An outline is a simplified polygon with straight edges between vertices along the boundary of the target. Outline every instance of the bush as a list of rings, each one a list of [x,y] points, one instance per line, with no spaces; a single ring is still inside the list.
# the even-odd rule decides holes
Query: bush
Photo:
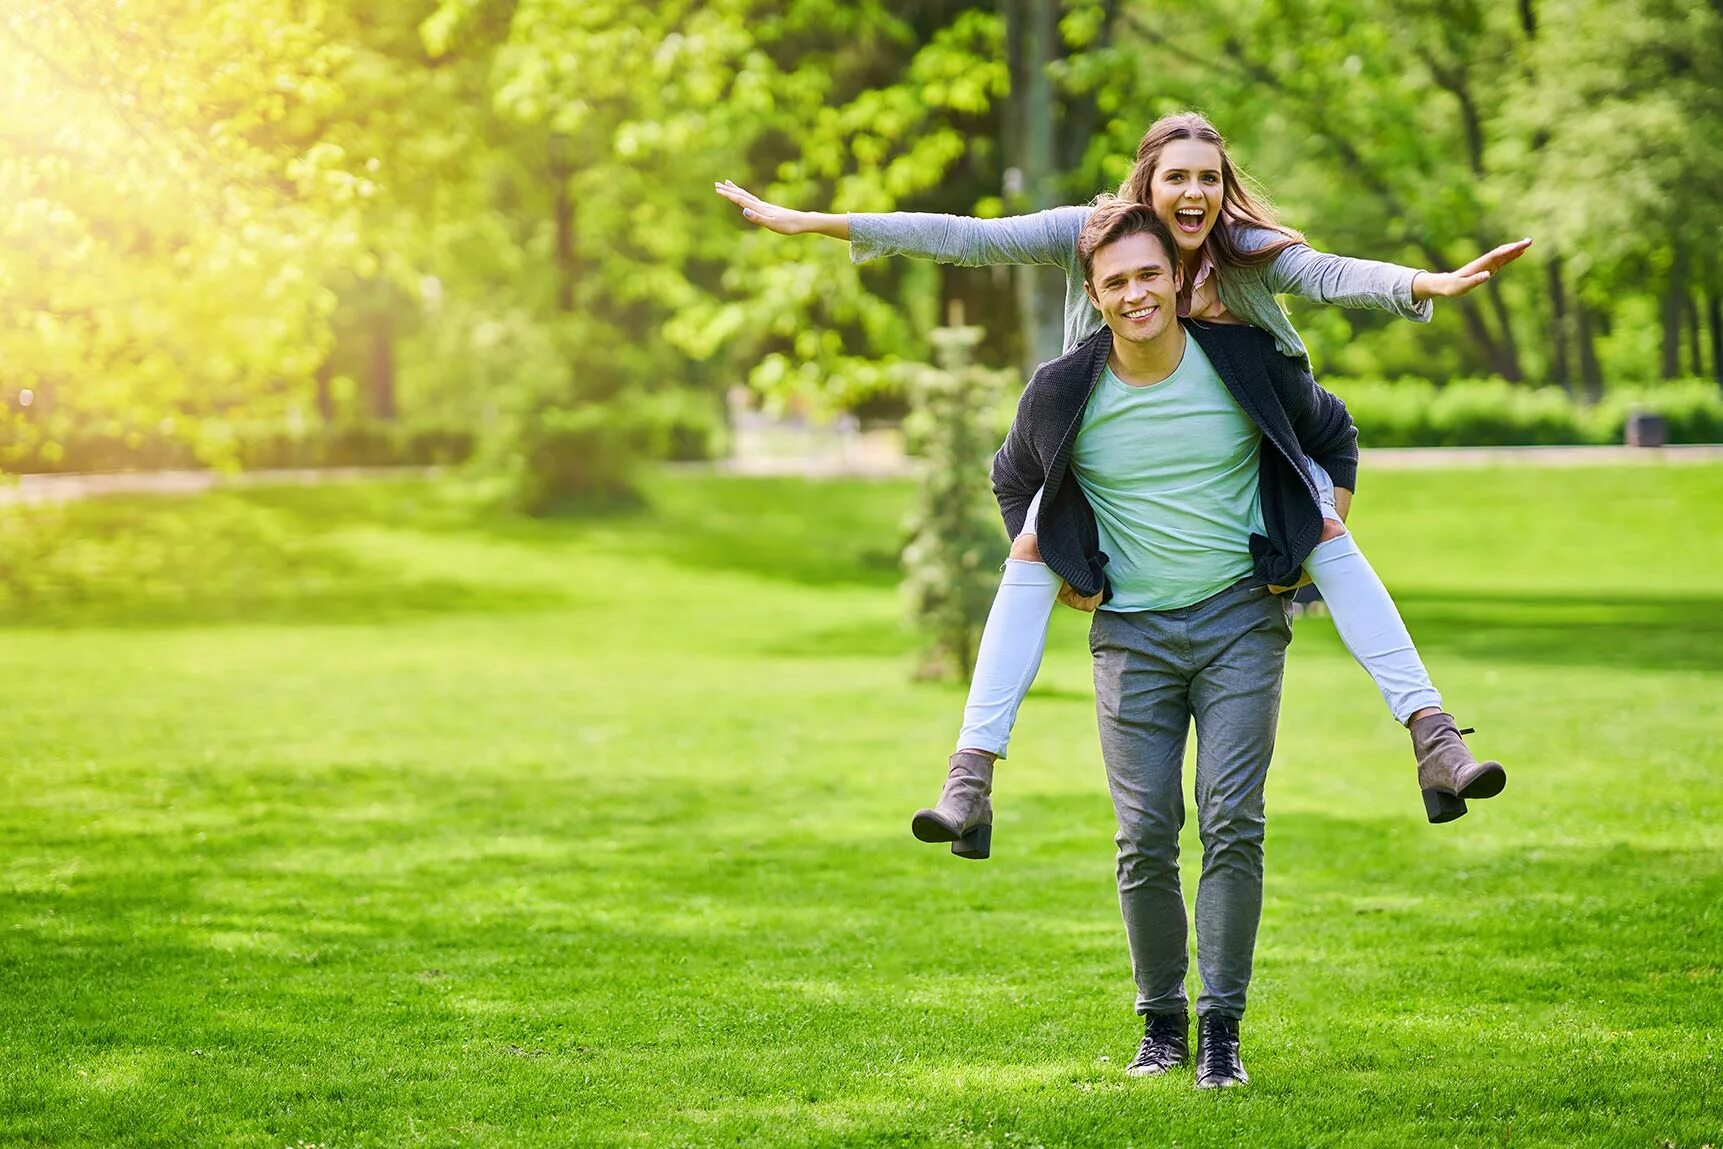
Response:
[[[1592,411],[1596,431],[1601,441],[1618,443],[1623,441],[1625,421],[1634,412],[1660,414],[1667,422],[1670,444],[1723,443],[1723,391],[1715,384],[1701,379],[1690,379],[1656,386],[1627,388],[1609,392]]]
[[[508,483],[507,501],[516,509],[532,515],[550,514],[576,504],[630,505],[638,501],[637,477],[640,461],[659,452],[665,432],[664,423],[638,404],[615,400],[606,403],[544,408],[519,421],[514,431],[497,442]]]
[[[967,358],[982,332],[977,328],[942,328],[933,332],[942,366],[920,366],[911,373],[911,412],[905,436],[920,447],[924,462],[914,504],[906,522],[903,592],[909,604],[911,620],[925,639],[918,678],[968,680],[985,618],[997,584],[998,564],[1007,551],[990,488],[990,461],[997,442],[993,414],[1004,373],[972,365]]]
[[[1412,447],[1622,444],[1625,421],[1633,411],[1656,413],[1668,420],[1670,443],[1723,443],[1723,392],[1713,383],[1697,380],[1610,391],[1597,405],[1583,404],[1558,387],[1514,385],[1500,380],[1460,380],[1439,389],[1425,380],[1329,380],[1326,384],[1344,399],[1358,428],[1361,447]]]
[[[475,451],[475,434],[468,428],[357,422],[294,429],[277,423],[227,423],[205,420],[198,425],[194,436],[157,428],[146,431],[110,426],[58,431],[13,425],[0,438],[0,464],[9,472],[31,474],[140,472],[189,469],[231,464],[247,470],[414,465],[456,465],[469,459]]]

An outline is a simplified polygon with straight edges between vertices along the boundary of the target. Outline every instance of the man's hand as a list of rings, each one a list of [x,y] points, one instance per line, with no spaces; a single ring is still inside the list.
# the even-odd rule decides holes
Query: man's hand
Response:
[[[1098,607],[1103,597],[1100,593],[1090,596],[1080,596],[1068,583],[1061,581],[1061,588],[1057,596],[1057,600],[1065,605],[1084,612],[1094,612]]]
[[[1334,491],[1336,511],[1340,517],[1340,522],[1344,523],[1348,515],[1353,494],[1350,489],[1335,487]],[[1300,578],[1291,587],[1269,584],[1267,589],[1273,594],[1280,594],[1309,585],[1313,582],[1309,574],[1301,569]],[[1325,518],[1322,534],[1322,541],[1343,535],[1344,531]]]
[[[1516,242],[1500,246],[1453,272],[1418,272],[1412,282],[1412,296],[1419,301],[1439,297],[1458,297],[1463,296],[1490,279],[1494,273],[1521,256],[1533,242],[1529,237]]]
[[[798,211],[767,202],[730,181],[715,182],[715,190],[717,194],[740,207],[744,218],[759,226],[780,234],[791,235],[815,232],[845,240],[849,238],[848,216]]]

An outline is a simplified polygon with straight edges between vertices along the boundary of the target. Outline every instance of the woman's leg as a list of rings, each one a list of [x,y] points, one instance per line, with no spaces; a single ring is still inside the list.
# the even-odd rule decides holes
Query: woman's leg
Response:
[[[1046,635],[1061,580],[1042,562],[1033,530],[1026,529],[1014,543],[983,631],[956,749],[1004,757],[1016,714],[1038,670],[1045,649]]]
[[[1004,757],[1017,711],[1037,672],[1045,648],[1046,634],[1061,581],[1041,561],[1034,529],[1041,496],[1039,491],[1029,507],[1024,530],[1015,540],[983,632],[956,751],[950,758],[946,785],[937,806],[919,811],[911,822],[915,837],[928,842],[951,841],[953,852],[966,858],[985,858],[990,854],[991,792],[994,760]]]
[[[1321,593],[1344,645],[1373,679],[1397,721],[1410,729],[1419,763],[1419,776],[1431,822],[1447,821],[1465,814],[1464,797],[1493,797],[1505,783],[1505,772],[1497,762],[1479,763],[1466,748],[1452,717],[1443,711],[1441,697],[1433,685],[1394,602],[1334,509],[1332,480],[1323,469],[1312,463],[1309,470],[1321,498],[1324,519],[1322,539],[1303,566]]]
[[[1311,553],[1304,568],[1321,593],[1345,647],[1373,679],[1397,722],[1404,726],[1423,711],[1439,711],[1443,702],[1429,677],[1396,606],[1364,554],[1337,518],[1325,518],[1323,540]]]

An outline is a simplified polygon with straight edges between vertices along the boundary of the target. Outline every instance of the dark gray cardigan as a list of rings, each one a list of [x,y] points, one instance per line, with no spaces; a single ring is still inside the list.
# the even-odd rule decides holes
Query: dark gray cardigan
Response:
[[[1321,515],[1316,488],[1302,465],[1307,456],[1325,469],[1339,488],[1355,489],[1357,463],[1356,430],[1342,400],[1316,385],[1305,362],[1280,354],[1271,335],[1252,326],[1182,320],[1185,330],[1204,351],[1236,402],[1261,430],[1260,499],[1266,535],[1252,535],[1250,545],[1257,577],[1272,585],[1292,585],[1321,532]],[[992,482],[1008,534],[1014,539],[1023,529],[1027,509],[1037,489],[1044,489],[1035,526],[1042,559],[1079,594],[1112,596],[1103,572],[1109,557],[1101,552],[1094,514],[1077,481],[1068,481],[1070,458],[1084,411],[1112,351],[1112,331],[1104,327],[1070,352],[1040,367],[1023,393],[1013,425],[992,466]]]

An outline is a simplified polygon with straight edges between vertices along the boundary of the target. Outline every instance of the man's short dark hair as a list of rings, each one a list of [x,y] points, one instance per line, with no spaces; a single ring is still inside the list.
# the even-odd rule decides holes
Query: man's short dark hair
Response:
[[[1168,259],[1175,265],[1168,270],[1176,270],[1178,251],[1169,229],[1149,205],[1102,195],[1081,230],[1076,244],[1085,283],[1091,282],[1094,254],[1101,248],[1136,234],[1150,234],[1161,243]]]

